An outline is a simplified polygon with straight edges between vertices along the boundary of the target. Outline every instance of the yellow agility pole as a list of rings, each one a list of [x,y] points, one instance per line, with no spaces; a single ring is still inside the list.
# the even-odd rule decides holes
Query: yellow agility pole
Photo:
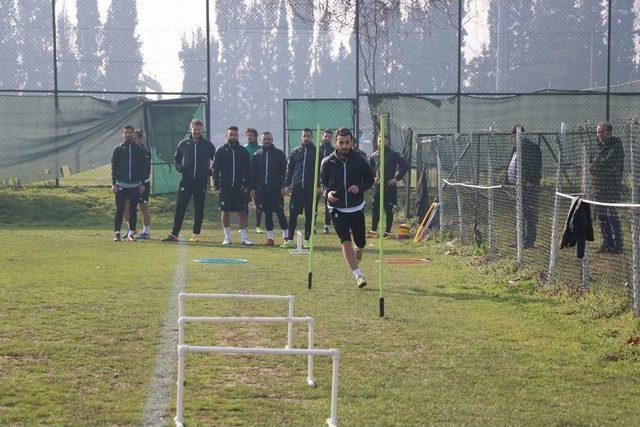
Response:
[[[318,122],[316,132],[315,160],[314,165],[314,174],[313,193],[311,225],[310,248],[308,258],[308,289],[312,289],[312,264],[314,245],[314,240],[316,221],[317,197],[319,168],[320,146],[320,126]]]
[[[385,192],[384,191],[386,183],[385,172],[385,142],[386,130],[385,115],[380,115],[380,132],[378,141],[379,163],[379,215],[380,221],[382,220],[384,211]],[[379,235],[379,316],[384,318],[384,246],[384,233],[380,232]]]

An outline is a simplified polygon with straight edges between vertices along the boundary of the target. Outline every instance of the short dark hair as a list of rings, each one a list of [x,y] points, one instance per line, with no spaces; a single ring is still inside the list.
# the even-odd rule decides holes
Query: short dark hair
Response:
[[[511,134],[514,135],[517,133],[517,129],[520,128],[520,130],[523,134],[525,131],[525,130],[524,126],[520,125],[521,124],[517,124],[513,126],[511,130]]]
[[[309,132],[312,133],[314,132],[309,128],[306,128],[302,129],[301,133]]]
[[[323,133],[327,133],[331,135],[333,135],[333,131],[329,129],[325,129],[323,132]]]
[[[265,131],[260,134],[262,135],[271,135],[273,134],[269,131]]]
[[[134,132],[134,127],[131,125],[127,124],[123,126],[123,131],[129,129],[127,130],[132,130],[130,131]]]
[[[611,123],[606,121],[601,121],[603,122],[599,122],[596,126],[596,128],[601,126],[605,128],[608,132],[612,132],[613,131],[613,127]]]
[[[190,127],[199,126],[203,126],[203,121],[199,119],[193,119],[190,124]]]
[[[236,132],[238,131],[238,127],[236,126],[232,126],[228,127],[227,131],[236,131]]]
[[[348,136],[352,138],[353,138],[353,136],[351,132],[348,128],[344,128],[344,127],[336,130],[336,137],[339,136]]]
[[[248,128],[245,130],[245,134],[248,133],[250,133],[254,135],[255,136],[259,135],[258,134],[257,130],[254,128]]]

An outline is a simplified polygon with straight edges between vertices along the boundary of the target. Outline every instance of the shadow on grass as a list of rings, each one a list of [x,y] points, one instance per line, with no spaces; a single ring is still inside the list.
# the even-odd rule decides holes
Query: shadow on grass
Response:
[[[454,300],[455,301],[484,301],[501,303],[534,304],[544,304],[550,306],[557,306],[561,303],[548,298],[542,298],[533,296],[513,295],[504,295],[493,293],[462,292],[456,291],[451,292],[433,291],[425,289],[412,287],[408,291],[394,290],[387,290],[386,293],[391,294],[426,297]]]

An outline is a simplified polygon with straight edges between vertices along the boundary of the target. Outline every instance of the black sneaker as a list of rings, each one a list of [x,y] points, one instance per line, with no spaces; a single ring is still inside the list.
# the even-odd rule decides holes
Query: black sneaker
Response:
[[[168,235],[160,241],[165,242],[175,242],[179,240],[178,237],[171,234],[168,234]]]
[[[116,232],[114,236],[113,242],[117,242],[121,241],[121,234],[120,232]]]

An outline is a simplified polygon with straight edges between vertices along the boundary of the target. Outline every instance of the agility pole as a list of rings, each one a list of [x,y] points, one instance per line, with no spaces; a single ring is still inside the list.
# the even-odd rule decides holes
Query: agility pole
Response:
[[[316,132],[316,143],[314,167],[313,197],[312,202],[311,232],[310,239],[310,248],[308,258],[308,289],[312,289],[312,265],[314,244],[314,240],[316,221],[317,202],[317,198],[319,167],[320,145],[320,125],[318,122]]]
[[[384,212],[384,206],[385,195],[384,191],[386,182],[385,175],[385,138],[386,134],[385,115],[380,115],[380,136],[378,141],[379,161],[379,217],[381,226]],[[384,299],[384,232],[379,232],[379,287],[379,316],[384,317],[385,310]]]

